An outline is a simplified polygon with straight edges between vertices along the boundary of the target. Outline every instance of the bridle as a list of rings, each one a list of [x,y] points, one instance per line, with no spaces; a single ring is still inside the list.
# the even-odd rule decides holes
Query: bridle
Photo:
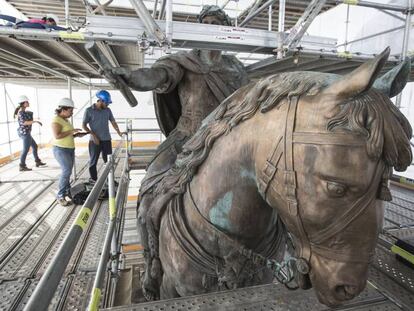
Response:
[[[378,160],[377,167],[366,194],[361,197],[344,213],[322,230],[311,235],[306,232],[301,215],[297,194],[297,171],[295,171],[293,149],[295,144],[329,145],[360,146],[366,145],[366,141],[346,133],[333,133],[295,132],[295,122],[299,96],[288,98],[288,104],[285,121],[284,134],[276,140],[275,145],[267,158],[263,169],[259,172],[258,181],[259,191],[268,203],[268,193],[270,189],[286,203],[288,213],[292,219],[297,232],[295,241],[296,251],[296,270],[303,275],[310,273],[310,259],[313,252],[323,257],[339,261],[370,263],[373,253],[365,253],[360,249],[357,255],[333,250],[322,244],[332,238],[347,227],[366,210],[372,201],[376,199],[376,189],[380,186],[374,182],[383,174],[384,166],[383,161]],[[282,178],[282,187],[276,187]]]

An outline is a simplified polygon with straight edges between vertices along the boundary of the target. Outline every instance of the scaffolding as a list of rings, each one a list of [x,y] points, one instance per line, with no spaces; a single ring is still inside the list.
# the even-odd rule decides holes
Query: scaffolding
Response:
[[[74,86],[88,88],[90,99],[92,87],[120,89],[130,105],[134,106],[134,98],[131,92],[121,80],[111,74],[112,67],[127,67],[131,69],[151,66],[152,60],[144,56],[153,48],[169,53],[182,49],[216,49],[234,53],[249,53],[248,59],[252,59],[251,55],[260,54],[266,57],[246,67],[251,79],[257,79],[265,75],[288,71],[305,70],[345,74],[369,59],[374,55],[350,54],[346,49],[349,44],[365,38],[338,44],[335,39],[305,35],[307,29],[317,15],[339,4],[358,5],[381,10],[396,18],[403,19],[394,12],[404,14],[404,34],[401,55],[392,55],[384,68],[385,72],[407,56],[413,6],[413,1],[409,0],[407,7],[379,4],[366,1],[293,1],[281,0],[255,1],[254,5],[236,18],[237,27],[189,23],[178,19],[186,16],[172,12],[172,0],[155,1],[152,12],[146,8],[143,1],[130,0],[133,10],[120,9],[126,16],[113,16],[114,8],[109,7],[110,1],[103,4],[97,0],[94,6],[88,1],[66,1],[64,6],[51,7],[51,12],[55,11],[64,18],[68,31],[49,31],[0,27],[0,79],[3,83],[6,106],[10,103],[5,82],[12,82],[55,85],[66,85],[70,97]],[[88,226],[88,218],[98,214],[99,208],[94,208],[99,193],[107,175],[110,189],[109,211],[110,220],[96,273],[91,290],[89,310],[96,310],[103,293],[108,256],[112,262],[110,275],[116,283],[118,268],[118,245],[113,241],[119,216],[118,207],[123,205],[127,189],[129,164],[133,167],[142,168],[145,161],[138,159],[129,163],[129,156],[134,156],[133,144],[127,139],[126,155],[122,169],[121,182],[116,199],[114,194],[114,163],[111,157],[89,198],[77,215],[74,223],[49,267],[45,271],[38,285],[31,281],[26,285],[33,290],[25,310],[42,310],[47,308],[57,288],[84,229]],[[385,295],[371,286],[368,290],[368,299],[358,302],[356,307],[372,303],[381,304],[384,310],[393,306],[397,298],[389,294]],[[402,230],[404,224],[392,220],[388,214],[387,225],[394,230]],[[23,10],[30,10],[30,5],[14,0],[8,2]],[[153,132],[157,129],[133,129],[131,124],[126,121],[130,137],[133,131]],[[6,121],[9,147],[12,142],[10,132],[10,120],[6,109]],[[73,16],[85,17],[79,30]],[[98,84],[91,81],[104,77],[108,80],[108,84]],[[376,286],[381,275],[372,275],[370,281]],[[262,296],[269,300],[274,295],[265,289]],[[56,1],[44,0],[33,5],[49,5]],[[389,258],[389,253],[378,259],[378,265]],[[400,303],[405,307],[410,305],[410,300],[401,299]],[[301,15],[295,17],[294,10],[300,8]],[[175,302],[167,302],[164,307],[171,305],[173,310]],[[346,46],[344,52],[338,52],[338,47]],[[188,16],[189,21],[195,21],[195,16]],[[370,36],[370,38],[385,33],[381,32]],[[72,276],[66,276],[70,285]],[[240,296],[247,295],[245,289]],[[224,1],[224,7],[231,1]]]
[[[176,12],[172,12],[172,0],[154,1],[152,11],[147,8],[142,0],[130,0],[132,8],[117,8],[110,5],[111,1],[106,2],[81,0],[61,2],[57,0],[44,0],[33,3],[11,0],[10,3],[27,16],[37,16],[46,9],[63,19],[68,27],[68,31],[54,31],[31,29],[18,29],[10,27],[0,27],[0,81],[30,85],[64,86],[71,80],[70,87],[120,89],[131,106],[135,106],[137,101],[122,80],[112,74],[111,67],[124,67],[132,70],[144,67],[150,67],[156,59],[151,51],[158,50],[169,53],[184,49],[220,49],[232,54],[243,53],[248,54],[241,60],[246,63],[249,76],[253,79],[283,71],[304,70],[313,70],[343,74],[348,72],[374,55],[352,54],[347,51],[349,44],[381,35],[388,32],[404,29],[403,47],[401,53],[390,58],[385,71],[399,62],[408,54],[408,40],[412,24],[413,0],[409,0],[406,6],[374,3],[369,1],[333,0],[315,1],[263,0],[253,1],[252,6],[239,14],[235,19],[237,26],[208,25],[195,23],[196,15]],[[338,43],[336,39],[304,35],[315,17],[339,4],[364,6],[382,11],[389,15],[404,21],[404,25],[355,40]],[[85,47],[85,43],[95,46],[96,53]],[[95,83],[96,79],[104,78],[110,83]],[[228,6],[230,1],[223,1],[223,7]],[[339,52],[338,48],[345,48],[345,52]],[[413,70],[409,79],[413,82]]]

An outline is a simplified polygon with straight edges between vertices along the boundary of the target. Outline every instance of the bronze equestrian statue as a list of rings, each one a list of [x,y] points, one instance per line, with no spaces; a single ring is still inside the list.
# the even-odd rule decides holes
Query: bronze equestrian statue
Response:
[[[189,52],[181,52],[161,58],[149,69],[141,69],[131,72],[122,68],[115,68],[114,73],[122,76],[129,86],[135,90],[142,91],[153,90],[155,109],[159,125],[162,131],[167,138],[158,148],[155,156],[147,168],[146,176],[142,182],[139,195],[138,226],[144,250],[146,267],[143,285],[144,294],[149,301],[159,297],[159,289],[161,278],[160,264],[158,257],[158,237],[153,234],[148,235],[147,224],[148,210],[152,209],[153,193],[153,186],[157,184],[163,174],[174,164],[177,154],[181,152],[183,144],[195,133],[200,126],[203,119],[209,114],[226,98],[239,88],[249,82],[244,66],[236,57],[228,55],[222,55],[221,51],[199,50],[193,50]],[[206,5],[198,16],[198,22],[206,24],[231,25],[230,19],[222,9],[213,5]],[[159,218],[157,210],[153,210],[151,214],[155,221]]]
[[[225,100],[205,119],[197,132],[185,144],[173,167],[160,176],[151,193],[155,199],[151,210],[159,210],[160,221],[153,224],[159,232],[159,253],[162,265],[161,298],[171,298],[271,282],[274,276],[281,282],[290,285],[293,280],[302,288],[313,286],[320,301],[329,306],[335,306],[358,295],[366,285],[368,266],[374,254],[378,235],[382,227],[384,209],[381,201],[392,199],[388,183],[393,168],[402,172],[411,164],[412,156],[410,145],[412,130],[408,121],[389,99],[401,90],[405,83],[396,83],[386,77],[373,85],[389,55],[389,48],[344,77],[332,74],[307,72],[295,72],[273,75],[242,87]],[[287,247],[289,256],[284,257]]]

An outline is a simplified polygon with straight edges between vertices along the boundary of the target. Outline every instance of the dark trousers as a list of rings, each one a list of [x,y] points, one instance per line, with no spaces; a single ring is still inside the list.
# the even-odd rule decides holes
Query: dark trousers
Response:
[[[23,142],[23,149],[21,153],[20,160],[20,166],[25,166],[26,164],[26,158],[29,151],[30,147],[32,147],[33,156],[34,156],[36,162],[40,162],[40,159],[37,152],[38,148],[37,144],[33,138],[30,133],[26,135],[19,135]]]
[[[91,139],[89,142],[89,154],[90,158],[89,163],[89,168],[90,178],[96,181],[97,179],[97,165],[100,154],[102,151],[102,158],[105,163],[107,162],[107,156],[112,153],[112,146],[111,141],[101,141],[98,145],[93,142]]]

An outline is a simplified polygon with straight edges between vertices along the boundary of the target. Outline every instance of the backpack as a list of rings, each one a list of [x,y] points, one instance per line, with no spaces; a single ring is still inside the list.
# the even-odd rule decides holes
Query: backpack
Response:
[[[86,183],[79,183],[72,187],[70,191],[73,203],[77,205],[83,205],[91,191],[94,185],[88,182],[84,182]]]
[[[71,193],[73,203],[77,205],[83,205],[92,190],[94,184],[87,182],[83,182],[85,183],[79,183],[72,187],[70,191]],[[106,181],[99,196],[99,199],[108,199],[109,195],[109,190]],[[116,181],[114,182],[115,186],[115,190],[116,190],[118,186],[118,182]]]

